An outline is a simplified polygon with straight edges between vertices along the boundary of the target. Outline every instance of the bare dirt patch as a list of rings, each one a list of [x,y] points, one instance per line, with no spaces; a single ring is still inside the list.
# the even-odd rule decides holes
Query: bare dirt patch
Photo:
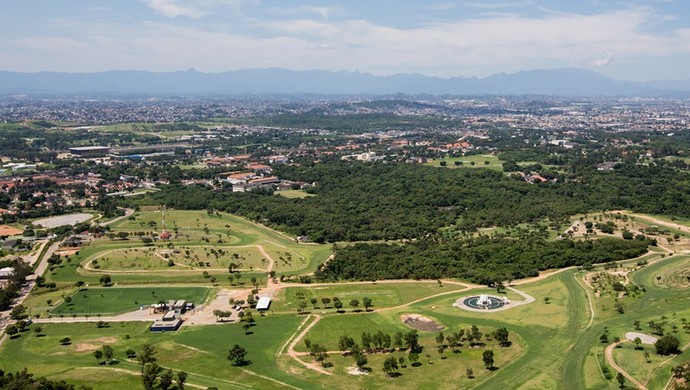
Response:
[[[71,256],[76,254],[82,248],[78,247],[61,247],[54,253],[63,256]]]
[[[76,352],[87,352],[94,351],[100,349],[104,345],[116,343],[119,340],[115,337],[104,337],[102,338],[94,339],[84,343],[77,344],[75,348]]]
[[[0,236],[10,236],[19,235],[23,233],[23,230],[19,229],[6,225],[0,225]]]
[[[346,368],[347,373],[351,375],[368,375],[369,373],[370,372],[360,370],[356,367],[355,366],[351,366]]]
[[[406,325],[414,329],[429,332],[436,332],[445,329],[444,325],[440,324],[429,318],[421,315],[414,314],[401,315],[401,321]]]

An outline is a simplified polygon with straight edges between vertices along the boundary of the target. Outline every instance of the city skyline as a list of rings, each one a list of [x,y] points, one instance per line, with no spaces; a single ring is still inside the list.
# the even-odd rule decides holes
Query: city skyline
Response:
[[[545,1],[541,0],[488,2],[468,1],[422,3],[408,1],[330,2],[226,0],[147,0],[116,3],[104,1],[76,1],[59,3],[30,0],[5,6],[0,21],[0,31],[5,38],[0,44],[0,70],[28,72],[44,71],[93,72],[117,69],[127,70],[174,71],[192,68],[205,72],[220,72],[242,69],[275,67],[298,70],[358,71],[380,75],[415,73],[443,77],[483,77],[497,73],[570,67],[592,70],[615,79],[636,81],[690,79],[690,70],[684,64],[690,63],[690,22],[683,18],[690,10],[690,6],[674,0],[620,1]]]

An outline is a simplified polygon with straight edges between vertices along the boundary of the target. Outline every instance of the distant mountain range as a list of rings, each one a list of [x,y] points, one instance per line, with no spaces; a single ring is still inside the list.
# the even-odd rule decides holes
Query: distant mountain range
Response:
[[[640,83],[613,80],[595,72],[572,68],[526,71],[510,74],[498,74],[484,78],[443,78],[412,74],[398,74],[390,76],[377,76],[361,72],[299,71],[271,68],[232,71],[221,73],[204,73],[193,70],[174,72],[126,71],[111,71],[91,73],[67,73],[47,72],[27,73],[0,71],[0,94],[63,94],[114,95],[123,94],[162,95],[168,94],[185,95],[303,94],[354,94],[382,95],[401,93],[405,94],[456,95],[549,95],[572,96],[690,96],[690,80],[674,82]]]

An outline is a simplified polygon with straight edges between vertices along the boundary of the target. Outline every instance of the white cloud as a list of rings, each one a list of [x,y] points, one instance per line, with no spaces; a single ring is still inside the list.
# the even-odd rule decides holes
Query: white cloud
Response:
[[[416,72],[441,76],[486,75],[502,71],[564,66],[610,67],[614,58],[617,66],[644,58],[660,58],[679,54],[690,54],[690,28],[656,33],[643,27],[657,16],[649,9],[636,8],[593,15],[549,14],[540,18],[508,15],[427,24],[411,28],[390,27],[365,20],[327,20],[330,11],[321,14],[316,10],[301,10],[317,17],[274,21],[236,17],[226,24],[190,23],[183,26],[173,23],[142,23],[131,25],[92,23],[79,24],[78,35],[59,38],[36,37],[0,43],[0,69],[91,71],[113,69],[143,69],[166,71],[194,68],[214,72],[245,68],[278,67],[297,69],[358,70],[381,74]],[[184,3],[188,18],[221,7],[243,6],[243,1],[191,0]],[[169,18],[182,13],[173,6],[167,10]],[[179,5],[171,0],[156,0],[158,5]],[[36,53],[33,61],[25,61],[31,52]]]
[[[148,6],[161,15],[172,18],[179,16],[183,16],[194,19],[197,19],[210,14],[223,7],[229,8],[236,13],[240,13],[241,7],[245,4],[245,0],[141,0]]]

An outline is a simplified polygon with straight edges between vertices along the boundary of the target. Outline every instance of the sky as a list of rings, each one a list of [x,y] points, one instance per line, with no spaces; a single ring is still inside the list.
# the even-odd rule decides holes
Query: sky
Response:
[[[572,67],[592,70],[616,79],[637,81],[690,79],[690,0],[359,0],[337,1],[272,0],[4,0],[0,6],[0,70],[31,72],[41,71],[86,72],[119,70],[179,71],[193,68],[206,73],[255,68],[284,68],[298,70],[358,71],[382,75],[414,73],[443,77],[483,77],[502,72]]]

